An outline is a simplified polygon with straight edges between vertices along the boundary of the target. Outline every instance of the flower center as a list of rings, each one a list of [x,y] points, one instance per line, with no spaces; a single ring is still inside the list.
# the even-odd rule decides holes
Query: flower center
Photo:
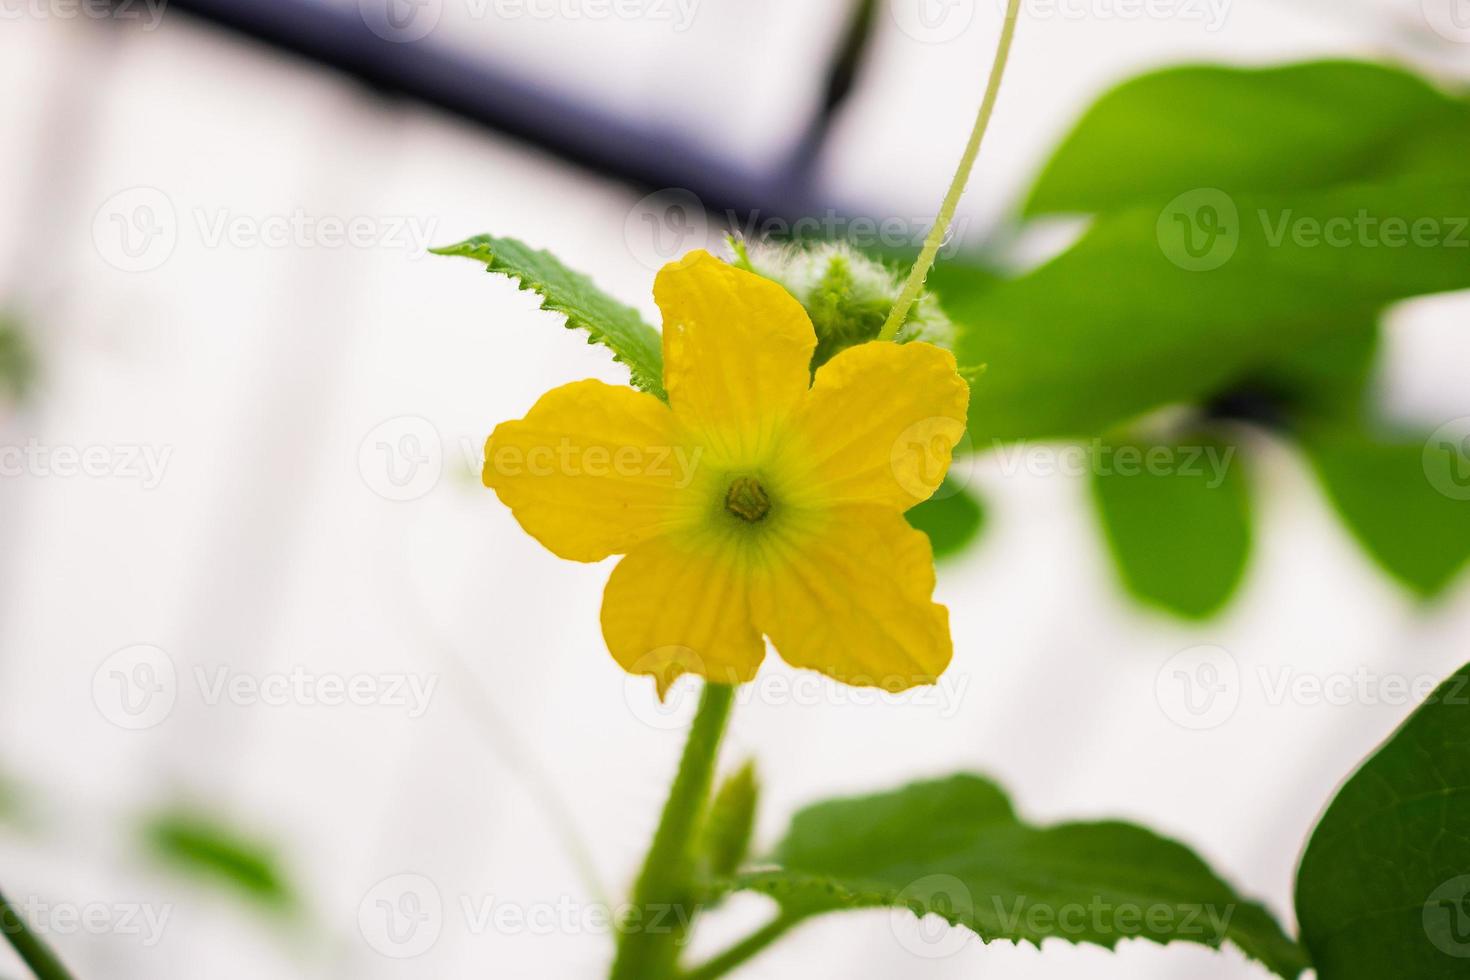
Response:
[[[770,499],[760,482],[753,477],[739,477],[731,483],[725,498],[725,508],[730,513],[749,523],[759,522],[767,516],[771,507]]]

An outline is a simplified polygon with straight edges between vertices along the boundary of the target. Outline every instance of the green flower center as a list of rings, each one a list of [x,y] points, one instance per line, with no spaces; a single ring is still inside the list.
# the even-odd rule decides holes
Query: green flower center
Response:
[[[755,477],[739,477],[732,482],[726,494],[725,507],[728,512],[749,523],[756,523],[765,518],[771,509],[770,499],[761,483]]]

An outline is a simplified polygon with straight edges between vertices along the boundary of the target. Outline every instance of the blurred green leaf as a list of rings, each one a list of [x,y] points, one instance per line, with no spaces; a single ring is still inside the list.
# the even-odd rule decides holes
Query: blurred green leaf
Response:
[[[1302,445],[1314,465],[1327,496],[1346,525],[1374,560],[1393,576],[1421,596],[1430,597],[1439,593],[1454,579],[1470,558],[1470,500],[1451,495],[1435,485],[1427,468],[1428,435],[1388,441],[1348,428],[1309,427],[1299,433]]]
[[[784,917],[799,918],[838,910],[877,907],[908,908],[917,915],[932,913],[985,939],[1039,942],[1048,938],[1113,947],[1122,939],[1145,938],[1159,942],[1186,941],[1217,947],[1228,941],[1282,977],[1296,977],[1306,965],[1302,954],[1262,906],[1245,901],[1185,846],[1136,826],[1115,822],[1034,827],[1019,820],[1001,789],[974,775],[959,775],[875,795],[820,803],[799,812],[771,859],[777,869],[758,867],[738,876],[733,886],[768,894],[781,903]]]
[[[1032,272],[1001,283],[940,293],[944,306],[962,330],[955,350],[961,363],[987,363],[991,368],[971,396],[970,432],[977,451],[1014,439],[1090,436],[1164,404],[1203,401],[1247,377],[1345,331],[1357,332],[1384,305],[1411,296],[1470,287],[1470,252],[1454,243],[1470,240],[1463,216],[1470,215],[1470,178],[1461,177],[1262,197],[1204,198],[1174,211],[1135,210],[1101,217],[1074,247]],[[1438,245],[1397,239],[1398,222],[1437,221]],[[1331,244],[1296,233],[1331,222],[1349,224],[1347,244]],[[1392,218],[1395,246],[1382,244],[1384,220]],[[1352,230],[1359,224],[1377,229],[1371,233]],[[1208,268],[1197,266],[1200,245]],[[951,266],[950,282],[962,272]]]
[[[1175,443],[1103,442],[1093,471],[1092,490],[1109,549],[1128,591],[1140,600],[1185,617],[1204,618],[1216,613],[1234,592],[1244,575],[1251,544],[1250,508],[1247,483],[1236,447],[1207,437]]]
[[[144,827],[145,842],[151,851],[165,863],[182,871],[224,886],[271,909],[284,910],[295,906],[296,899],[280,867],[278,858],[267,846],[247,838],[219,821],[192,811],[180,810],[161,813],[150,819]]]
[[[1379,341],[1377,314],[1372,312],[1363,314],[1361,322],[1345,320],[1327,335],[1281,355],[1272,362],[1255,370],[1240,383],[1247,389],[1263,390],[1287,415],[1299,418],[1350,420],[1361,418],[1369,402],[1369,386]]]
[[[1311,836],[1298,871],[1295,901],[1303,942],[1313,958],[1319,980],[1384,980],[1391,977],[1418,980],[1461,980],[1470,973],[1470,668],[1468,664],[1440,687],[1381,748],[1343,785]]]
[[[588,276],[571,270],[546,250],[535,250],[515,239],[481,235],[454,245],[432,250],[434,254],[465,257],[485,264],[490,273],[508,276],[517,281],[521,289],[534,290],[543,300],[540,308],[565,315],[567,328],[587,330],[589,343],[604,345],[630,369],[632,385],[666,399],[663,387],[661,338],[657,330],[645,323],[638,312],[601,291]]]
[[[978,537],[984,525],[984,511],[979,498],[947,477],[941,487],[933,496],[908,510],[905,515],[910,525],[923,532],[929,537],[935,559],[942,559],[960,553]]]
[[[0,314],[0,395],[7,395],[14,400],[21,400],[30,391],[35,375],[35,357],[18,320],[8,314]]]
[[[20,821],[23,815],[23,798],[19,786],[4,774],[0,772],[0,823],[16,823]]]
[[[925,284],[926,288],[939,296],[946,313],[953,319],[954,313],[949,308],[947,298],[951,298],[957,303],[975,303],[984,292],[1006,281],[1005,277],[997,270],[976,262],[972,256],[964,256],[962,261],[947,261],[942,252],[940,259],[931,270]],[[907,256],[907,261],[910,266],[916,256]]]
[[[1025,208],[1027,215],[1058,212],[1097,213],[1143,205],[1158,206],[1181,193],[1200,188],[1220,188],[1233,194],[1284,192],[1355,182],[1375,182],[1412,173],[1462,173],[1470,147],[1470,108],[1405,71],[1369,63],[1332,61],[1263,68],[1188,66],[1142,75],[1106,93],[1087,111],[1044,168]]]

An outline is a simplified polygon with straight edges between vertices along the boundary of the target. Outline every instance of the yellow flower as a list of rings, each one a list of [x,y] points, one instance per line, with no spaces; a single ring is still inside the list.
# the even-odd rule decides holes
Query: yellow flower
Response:
[[[589,379],[550,390],[522,420],[501,423],[487,441],[483,476],[527,532],[560,557],[589,563],[624,553],[606,588],[600,620],[611,654],[626,671],[654,676],[661,693],[685,671],[725,684],[752,680],[765,654],[764,634],[787,662],[853,684],[899,690],[935,680],[951,659],[947,609],[931,601],[935,580],[930,544],[901,514],[937,489],[964,428],[969,392],[949,351],[923,343],[868,342],[843,351],[811,375],[815,333],[803,307],[780,286],[698,251],[662,269],[653,291],[664,318],[662,343],[667,404],[650,394]]]

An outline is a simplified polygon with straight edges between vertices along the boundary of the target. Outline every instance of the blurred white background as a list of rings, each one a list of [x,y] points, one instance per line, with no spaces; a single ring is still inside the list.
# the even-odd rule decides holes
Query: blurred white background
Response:
[[[35,398],[0,415],[0,445],[105,449],[106,475],[25,474],[0,481],[0,770],[42,801],[31,832],[0,830],[0,883],[15,897],[168,915],[156,937],[80,929],[50,937],[82,977],[598,977],[611,948],[576,848],[595,856],[595,877],[616,897],[641,859],[681,743],[687,696],[665,710],[606,655],[596,615],[608,568],[559,562],[528,537],[476,478],[484,435],[554,385],[585,376],[624,381],[623,369],[536,310],[533,297],[461,260],[426,258],[422,248],[490,230],[544,246],[653,318],[648,242],[638,240],[637,191],[413,104],[385,100],[348,80],[166,9],[158,22],[117,25],[43,3],[10,7],[1,26],[0,303],[22,314],[41,362]],[[757,755],[765,788],[760,840],[772,843],[792,809],[808,801],[968,768],[998,778],[1032,820],[1132,818],[1188,842],[1234,883],[1290,922],[1293,867],[1305,837],[1339,780],[1411,710],[1407,701],[1277,699],[1268,681],[1369,671],[1434,682],[1466,660],[1470,597],[1464,584],[1426,608],[1392,585],[1343,532],[1295,451],[1253,435],[1258,536],[1245,587],[1222,619],[1191,627],[1130,605],[1109,568],[1082,478],[1009,472],[994,458],[968,464],[991,509],[981,546],[940,569],[939,598],[951,607],[957,656],[942,688],[882,703],[824,682],[750,689],[735,713],[726,766]],[[446,0],[435,37],[626,116],[680,128],[716,152],[758,166],[780,159],[800,136],[846,4],[701,0],[689,21],[478,17],[460,0]],[[1189,60],[1263,63],[1330,55],[1390,58],[1470,79],[1470,45],[1434,42],[1418,3],[1222,0],[1221,19],[1137,19],[1027,11],[993,129],[962,213],[974,240],[1013,206],[1048,149],[1104,86],[1150,66]],[[940,35],[901,29],[911,10],[883,5],[874,50],[821,162],[827,191],[874,214],[931,214],[965,138],[999,26],[999,4],[959,0]],[[924,944],[906,918],[865,912],[815,921],[747,968],[740,977],[1265,977],[1236,952],[1127,942],[1119,949]],[[287,924],[146,862],[131,840],[141,813],[180,802],[203,807],[278,845],[305,907]],[[1470,413],[1470,296],[1408,303],[1393,315],[1379,382],[1391,412],[1431,427]],[[1222,646],[1242,673],[1233,713],[1203,731],[1184,726],[1165,680],[1170,657],[1198,645]],[[403,685],[410,703],[328,705],[220,694],[221,680],[267,681],[294,672]],[[426,880],[442,906],[423,954],[400,960],[367,919]],[[766,913],[752,897],[707,923],[698,945],[717,949]],[[111,685],[143,665],[162,686],[140,717]],[[507,905],[534,923],[500,929],[480,916]],[[331,222],[359,228],[357,242],[332,241]],[[249,237],[294,222],[279,241]],[[797,678],[772,656],[765,674]],[[23,974],[3,951],[0,975]]]

